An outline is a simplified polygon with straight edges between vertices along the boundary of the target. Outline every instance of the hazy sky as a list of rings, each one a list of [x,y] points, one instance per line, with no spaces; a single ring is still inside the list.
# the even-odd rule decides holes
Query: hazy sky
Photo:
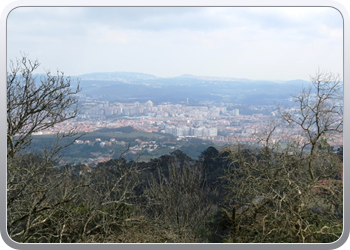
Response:
[[[329,7],[209,7],[146,7],[22,7],[14,10],[9,14],[7,24],[7,39],[8,59],[20,58],[20,52],[26,52],[30,58],[39,60],[44,68],[53,71],[60,70],[71,76],[87,73],[121,71],[146,73],[162,77],[169,77],[187,74],[273,80],[308,79],[319,68],[343,74],[343,20],[339,11]]]

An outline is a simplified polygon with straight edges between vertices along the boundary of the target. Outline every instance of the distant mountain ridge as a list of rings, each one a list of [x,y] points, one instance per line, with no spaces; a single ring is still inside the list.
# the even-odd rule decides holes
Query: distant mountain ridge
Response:
[[[310,83],[302,80],[281,81],[259,80],[253,80],[241,78],[227,77],[199,76],[186,74],[175,77],[159,77],[149,74],[134,72],[107,72],[103,73],[90,73],[72,77],[71,79],[81,78],[82,95],[95,99],[122,102],[132,102],[136,101],[143,102],[151,100],[155,103],[168,102],[180,103],[188,100],[192,106],[204,101],[217,102],[228,102],[240,104],[259,105],[269,105],[284,102],[289,100],[291,95],[299,92]]]
[[[255,80],[244,78],[227,77],[209,76],[200,76],[188,74],[184,74],[179,76],[171,77],[160,77],[153,75],[144,73],[134,72],[121,72],[115,71],[117,72],[98,72],[83,74],[75,77],[84,80],[108,81],[123,81],[127,82],[129,81],[150,80],[173,79],[192,79],[210,81],[231,81],[236,82],[234,81],[249,82],[264,82],[287,83],[298,83],[302,82],[307,83],[309,82],[300,79],[290,80],[280,81],[282,80]]]
[[[124,80],[128,81],[133,80],[144,80],[155,79],[160,78],[153,75],[135,72],[106,72],[100,73],[94,72],[96,73],[91,73],[80,75],[77,77],[83,80],[100,80],[109,81]]]

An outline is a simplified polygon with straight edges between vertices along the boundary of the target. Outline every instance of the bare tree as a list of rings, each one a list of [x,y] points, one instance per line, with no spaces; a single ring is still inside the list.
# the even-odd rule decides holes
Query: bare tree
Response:
[[[79,186],[70,186],[66,173],[58,170],[56,162],[59,156],[58,152],[73,142],[62,145],[59,140],[77,134],[72,130],[67,133],[58,133],[56,142],[49,148],[44,149],[41,155],[35,155],[23,150],[31,143],[32,134],[42,131],[64,121],[74,118],[77,114],[77,104],[78,100],[76,94],[80,91],[79,83],[75,91],[71,91],[70,77],[65,77],[63,73],[57,71],[57,76],[53,76],[49,71],[43,76],[37,76],[33,73],[40,65],[38,61],[33,61],[23,54],[21,59],[11,62],[7,74],[7,223],[9,236],[20,242],[50,242],[53,235],[51,228],[43,225],[48,222],[63,205],[75,199]]]
[[[299,106],[299,112],[293,114],[290,112],[282,112],[281,116],[290,126],[299,128],[301,131],[301,135],[306,139],[302,148],[303,149],[308,146],[312,148],[306,153],[309,155],[308,168],[309,176],[312,180],[315,178],[312,167],[312,162],[318,146],[328,137],[333,137],[339,134],[342,136],[343,128],[343,104],[342,83],[339,76],[329,72],[324,72],[318,71],[314,77],[311,77],[311,81],[312,85],[308,88],[304,88],[300,94],[294,96],[294,100]]]
[[[21,243],[28,242],[43,242],[47,243],[54,242],[59,242],[59,237],[58,230],[60,223],[53,223],[58,218],[63,219],[58,212],[64,210],[65,206],[77,198],[78,191],[83,185],[72,185],[69,172],[58,169],[56,165],[47,158],[40,155],[21,155],[15,157],[12,163],[11,169],[8,173],[7,194],[7,227],[9,236],[14,240]]]
[[[342,230],[342,191],[343,187],[339,175],[342,171],[342,164],[337,155],[331,151],[327,141],[342,134],[343,123],[341,82],[338,76],[331,73],[317,72],[315,77],[311,78],[312,86],[293,97],[299,107],[298,111],[286,110],[281,112],[281,123],[274,125],[263,135],[259,139],[265,142],[262,147],[248,148],[243,145],[238,145],[228,149],[232,164],[225,177],[229,184],[227,202],[234,206],[234,212],[230,219],[234,218],[234,233],[231,237],[231,241],[236,242],[331,242],[336,240],[340,237]],[[286,122],[294,131],[291,135],[282,134],[279,128]]]
[[[186,243],[201,242],[201,230],[204,230],[206,218],[213,212],[213,200],[216,195],[215,190],[211,190],[207,185],[206,178],[203,168],[200,164],[179,159],[175,156],[169,159],[167,169],[158,168],[154,175],[149,179],[149,187],[145,192],[148,199],[147,207],[148,213],[153,224],[157,229],[159,235],[168,242]]]
[[[76,90],[72,91],[70,87],[71,83],[70,77],[65,77],[62,72],[57,71],[57,75],[53,75],[48,70],[45,76],[40,76],[34,75],[34,71],[41,65],[37,60],[30,60],[26,55],[22,55],[21,59],[15,61],[11,61],[7,75],[7,155],[8,160],[14,158],[15,154],[26,146],[30,144],[32,135],[37,132],[42,131],[64,121],[74,118],[77,114],[77,107],[78,99],[76,95],[80,90],[79,83]]]
[[[128,163],[122,158],[123,153],[118,160],[111,160],[104,164],[93,169],[89,174],[89,180],[88,189],[84,192],[89,196],[84,196],[82,204],[87,207],[90,212],[86,214],[83,220],[83,227],[80,240],[83,242],[93,242],[97,239],[97,242],[120,242],[131,241],[133,237],[126,237],[128,229],[142,222],[142,218],[135,213],[137,204],[136,188],[139,183],[138,177],[143,170],[134,162]]]

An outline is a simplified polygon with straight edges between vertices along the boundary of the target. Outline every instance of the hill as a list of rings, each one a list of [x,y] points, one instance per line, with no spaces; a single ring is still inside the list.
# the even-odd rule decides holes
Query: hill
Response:
[[[295,80],[282,82],[278,81],[252,80],[239,78],[213,77],[186,75],[176,77],[164,78],[142,73],[113,72],[107,73],[94,73],[77,76],[81,80],[82,94],[95,99],[101,99],[110,101],[127,102],[138,101],[143,102],[151,99],[154,103],[167,102],[185,102],[188,97],[192,105],[202,101],[229,102],[240,104],[261,105],[268,105],[287,101],[293,93],[299,92],[302,86],[307,86],[309,82],[301,80]]]

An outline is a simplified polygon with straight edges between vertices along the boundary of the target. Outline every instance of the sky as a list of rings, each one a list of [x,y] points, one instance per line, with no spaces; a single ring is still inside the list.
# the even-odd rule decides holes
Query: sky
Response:
[[[7,20],[7,60],[13,60],[21,57],[21,51],[33,59],[38,59],[42,66],[37,72],[42,74],[45,70],[62,71],[67,75],[75,76],[95,72],[137,72],[155,75],[161,77],[172,77],[188,74],[203,76],[232,77],[260,80],[290,80],[299,79],[308,80],[319,69],[343,74],[343,20],[340,12],[330,7],[21,7],[11,11]]]

